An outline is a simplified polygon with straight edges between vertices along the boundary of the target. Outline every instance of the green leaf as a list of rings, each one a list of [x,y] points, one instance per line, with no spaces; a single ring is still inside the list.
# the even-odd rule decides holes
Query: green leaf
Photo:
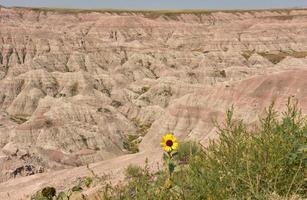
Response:
[[[168,166],[169,166],[169,172],[172,173],[174,172],[176,165],[175,164],[170,162]]]

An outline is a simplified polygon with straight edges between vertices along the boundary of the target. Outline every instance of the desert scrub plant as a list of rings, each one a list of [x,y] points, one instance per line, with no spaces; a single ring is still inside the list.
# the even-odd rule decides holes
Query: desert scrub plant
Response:
[[[283,197],[288,197],[293,194],[299,194],[306,198],[306,191],[304,191],[304,172],[306,161],[306,157],[303,153],[306,143],[307,124],[300,111],[297,107],[297,103],[291,104],[289,99],[286,112],[282,113],[282,119],[278,120],[278,113],[274,110],[273,103],[266,111],[266,115],[260,119],[260,125],[254,130],[248,130],[242,120],[233,120],[233,109],[228,110],[225,125],[223,126],[218,125],[219,133],[219,141],[213,142],[208,147],[201,156],[194,157],[190,163],[190,168],[186,187],[190,187],[189,195],[194,199],[204,199],[208,198],[219,199],[267,199],[268,195],[275,193]]]

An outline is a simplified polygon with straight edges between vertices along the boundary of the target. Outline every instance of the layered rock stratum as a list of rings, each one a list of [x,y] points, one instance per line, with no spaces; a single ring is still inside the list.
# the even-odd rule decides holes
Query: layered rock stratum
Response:
[[[54,9],[9,8],[0,7],[0,183],[0,199],[25,199],[31,194],[42,187],[52,183],[60,189],[65,189],[79,177],[88,174],[84,165],[90,163],[98,173],[115,172],[114,180],[118,174],[129,163],[143,163],[146,156],[154,163],[160,160],[159,142],[162,135],[167,132],[173,132],[180,140],[195,139],[205,145],[210,138],[215,138],[216,134],[212,121],[223,119],[225,110],[234,104],[236,115],[252,124],[273,100],[277,109],[283,109],[289,96],[298,99],[303,113],[307,113],[307,9],[242,11],[196,11],[168,12],[122,11],[93,11]],[[137,154],[130,154],[139,150]]]

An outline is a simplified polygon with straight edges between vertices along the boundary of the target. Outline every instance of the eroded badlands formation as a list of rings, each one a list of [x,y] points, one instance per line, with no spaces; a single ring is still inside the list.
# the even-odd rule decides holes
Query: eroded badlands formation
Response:
[[[222,119],[225,109],[234,103],[236,115],[251,123],[258,118],[259,113],[275,99],[278,110],[283,108],[289,96],[293,96],[299,100],[303,113],[307,113],[307,10],[276,10],[260,11],[184,13],[132,12],[100,12],[26,9],[22,8],[0,8],[0,183],[0,194],[5,195],[11,191],[10,196],[14,195],[14,184],[28,180],[28,184],[19,185],[18,190],[35,182],[30,175],[36,174],[36,185],[33,190],[45,185],[38,181],[47,179],[49,171],[80,166],[113,158],[109,163],[117,163],[113,166],[117,168],[123,155],[136,151],[137,145],[142,153],[130,156],[135,159],[149,152],[157,152],[161,135],[170,130],[181,139],[198,139],[204,144],[216,135],[211,119]],[[76,172],[69,177],[81,175]],[[49,179],[54,178],[51,172]]]

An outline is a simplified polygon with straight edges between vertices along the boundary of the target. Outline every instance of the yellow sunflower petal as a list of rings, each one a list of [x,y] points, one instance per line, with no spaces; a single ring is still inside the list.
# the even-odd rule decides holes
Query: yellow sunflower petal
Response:
[[[165,140],[169,140],[173,138],[173,135],[172,134],[168,134],[164,136],[164,138]]]
[[[168,152],[172,151],[172,148],[168,146],[166,146],[165,145],[164,150]]]
[[[178,143],[176,142],[174,142],[172,146],[172,149],[175,150],[178,148]]]

